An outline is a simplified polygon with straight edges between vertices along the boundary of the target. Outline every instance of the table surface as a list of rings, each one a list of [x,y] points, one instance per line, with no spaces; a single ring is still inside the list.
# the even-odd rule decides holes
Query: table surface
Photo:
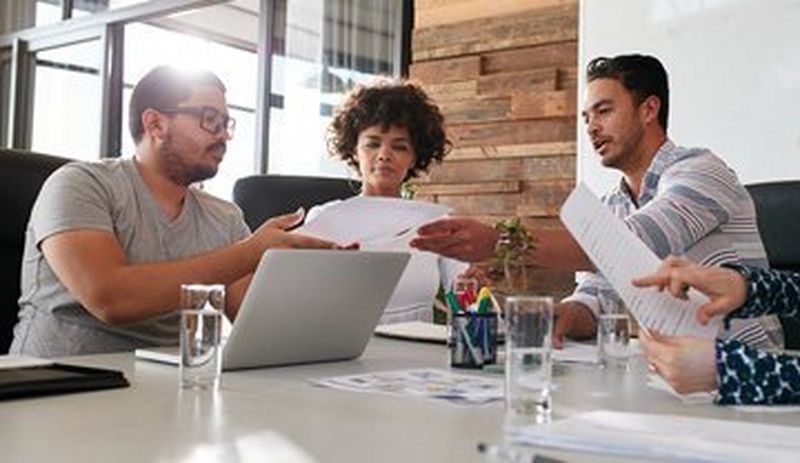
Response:
[[[441,401],[334,390],[308,385],[307,379],[420,367],[448,368],[446,346],[378,338],[372,338],[363,357],[352,361],[230,372],[225,372],[219,392],[179,391],[177,367],[137,360],[129,353],[69,358],[70,363],[122,369],[131,383],[130,388],[0,402],[0,460],[9,462],[26,461],[108,461],[116,463],[154,461],[282,461],[278,454],[269,454],[276,433],[290,441],[311,459],[323,462],[377,461],[388,462],[485,461],[475,448],[478,442],[502,443],[503,406],[500,402],[484,405],[456,405]],[[555,365],[554,419],[599,409],[659,414],[672,414],[800,426],[800,418],[794,413],[781,414],[744,412],[709,404],[686,404],[665,392],[646,386],[645,366],[637,358],[629,371],[585,365]],[[571,461],[617,461],[593,455],[544,452]],[[288,450],[284,461],[296,461]],[[500,375],[477,373],[501,379]]]

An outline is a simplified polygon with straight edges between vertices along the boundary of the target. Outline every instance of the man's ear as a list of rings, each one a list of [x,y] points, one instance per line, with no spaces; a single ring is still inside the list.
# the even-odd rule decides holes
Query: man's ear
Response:
[[[148,108],[142,112],[141,116],[143,131],[143,135],[152,137],[156,139],[163,139],[166,135],[166,121],[163,115],[156,110]]]
[[[640,110],[642,111],[643,122],[648,123],[654,122],[658,124],[658,116],[660,109],[661,105],[661,101],[658,97],[654,95],[650,95],[644,100],[640,106]]]

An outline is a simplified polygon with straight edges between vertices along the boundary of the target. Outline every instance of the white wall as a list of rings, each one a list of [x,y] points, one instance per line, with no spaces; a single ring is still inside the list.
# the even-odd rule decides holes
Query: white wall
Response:
[[[582,0],[580,15],[580,75],[589,59],[601,55],[608,56],[636,52],[655,55],[663,62],[669,74],[671,91],[669,137],[679,145],[708,147],[735,169],[743,183],[787,179],[800,179],[800,0]],[[578,177],[599,194],[618,180],[620,173],[601,167],[579,121],[578,154]],[[582,78],[579,86],[581,108],[586,84]]]

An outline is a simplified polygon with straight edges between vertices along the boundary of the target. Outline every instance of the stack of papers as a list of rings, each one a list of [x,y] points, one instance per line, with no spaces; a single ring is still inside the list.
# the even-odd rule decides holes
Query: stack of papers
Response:
[[[514,444],[553,448],[637,458],[643,461],[662,460],[673,460],[685,462],[796,462],[800,453],[800,444],[797,439],[800,427],[780,426],[729,420],[707,419],[673,415],[652,415],[604,411],[595,411],[545,425],[523,427],[509,432]]]
[[[311,384],[343,390],[358,392],[365,392],[443,400],[453,403],[466,404],[482,404],[495,401],[502,400],[504,396],[504,384],[502,380],[453,373],[449,371],[440,369],[411,369],[358,375],[342,376],[312,380]]]

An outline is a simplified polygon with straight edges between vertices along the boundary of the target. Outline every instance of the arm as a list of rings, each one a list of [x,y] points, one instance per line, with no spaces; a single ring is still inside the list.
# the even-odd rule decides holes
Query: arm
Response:
[[[580,340],[595,336],[597,325],[596,319],[601,309],[601,305],[611,304],[616,305],[622,305],[623,303],[617,294],[604,278],[599,274],[588,272],[578,274],[578,286],[572,294],[555,307],[556,319],[554,329],[554,342],[557,347],[562,347],[564,336]]]
[[[673,296],[684,299],[689,288],[695,288],[711,300],[698,308],[697,317],[699,322],[706,325],[712,317],[719,315],[742,318],[755,317],[766,314],[779,314],[787,316],[797,316],[800,312],[800,275],[792,273],[731,264],[727,264],[722,267],[703,267],[683,258],[669,256],[655,273],[634,280],[633,285],[640,287],[655,286],[659,291],[668,290]]]
[[[800,274],[732,264],[724,266],[740,273],[746,280],[746,289],[747,297],[742,307],[732,313],[731,316],[744,318],[751,317],[756,317],[767,314],[775,314],[790,317],[800,317]]]
[[[724,405],[737,404],[800,404],[800,357],[777,353],[762,351],[748,347],[740,342],[733,340],[716,340],[716,370],[718,377],[719,391],[717,402]]]
[[[248,238],[224,248],[187,259],[152,263],[130,264],[115,236],[108,231],[87,229],[71,230],[50,236],[41,243],[42,252],[55,273],[68,290],[92,315],[109,324],[120,324],[134,322],[173,311],[179,304],[179,286],[184,283],[222,283],[228,286],[226,309],[230,318],[235,316],[252,272],[266,249],[285,247],[331,247],[330,243],[284,232],[283,228],[292,216],[284,216],[283,221],[268,222]]]
[[[417,237],[411,241],[411,246],[420,249],[463,261],[472,263],[494,258],[496,245],[500,234],[492,227],[474,220],[462,218],[449,218],[435,221],[419,228]],[[537,246],[529,253],[528,264],[535,267],[564,270],[588,270],[593,267],[580,247],[566,229],[537,229],[532,231]]]
[[[662,259],[671,254],[681,255],[707,235],[729,221],[747,197],[746,191],[739,183],[734,173],[722,164],[703,158],[690,158],[679,162],[665,172],[659,183],[660,193],[643,207],[625,218],[626,225],[652,250]]]

